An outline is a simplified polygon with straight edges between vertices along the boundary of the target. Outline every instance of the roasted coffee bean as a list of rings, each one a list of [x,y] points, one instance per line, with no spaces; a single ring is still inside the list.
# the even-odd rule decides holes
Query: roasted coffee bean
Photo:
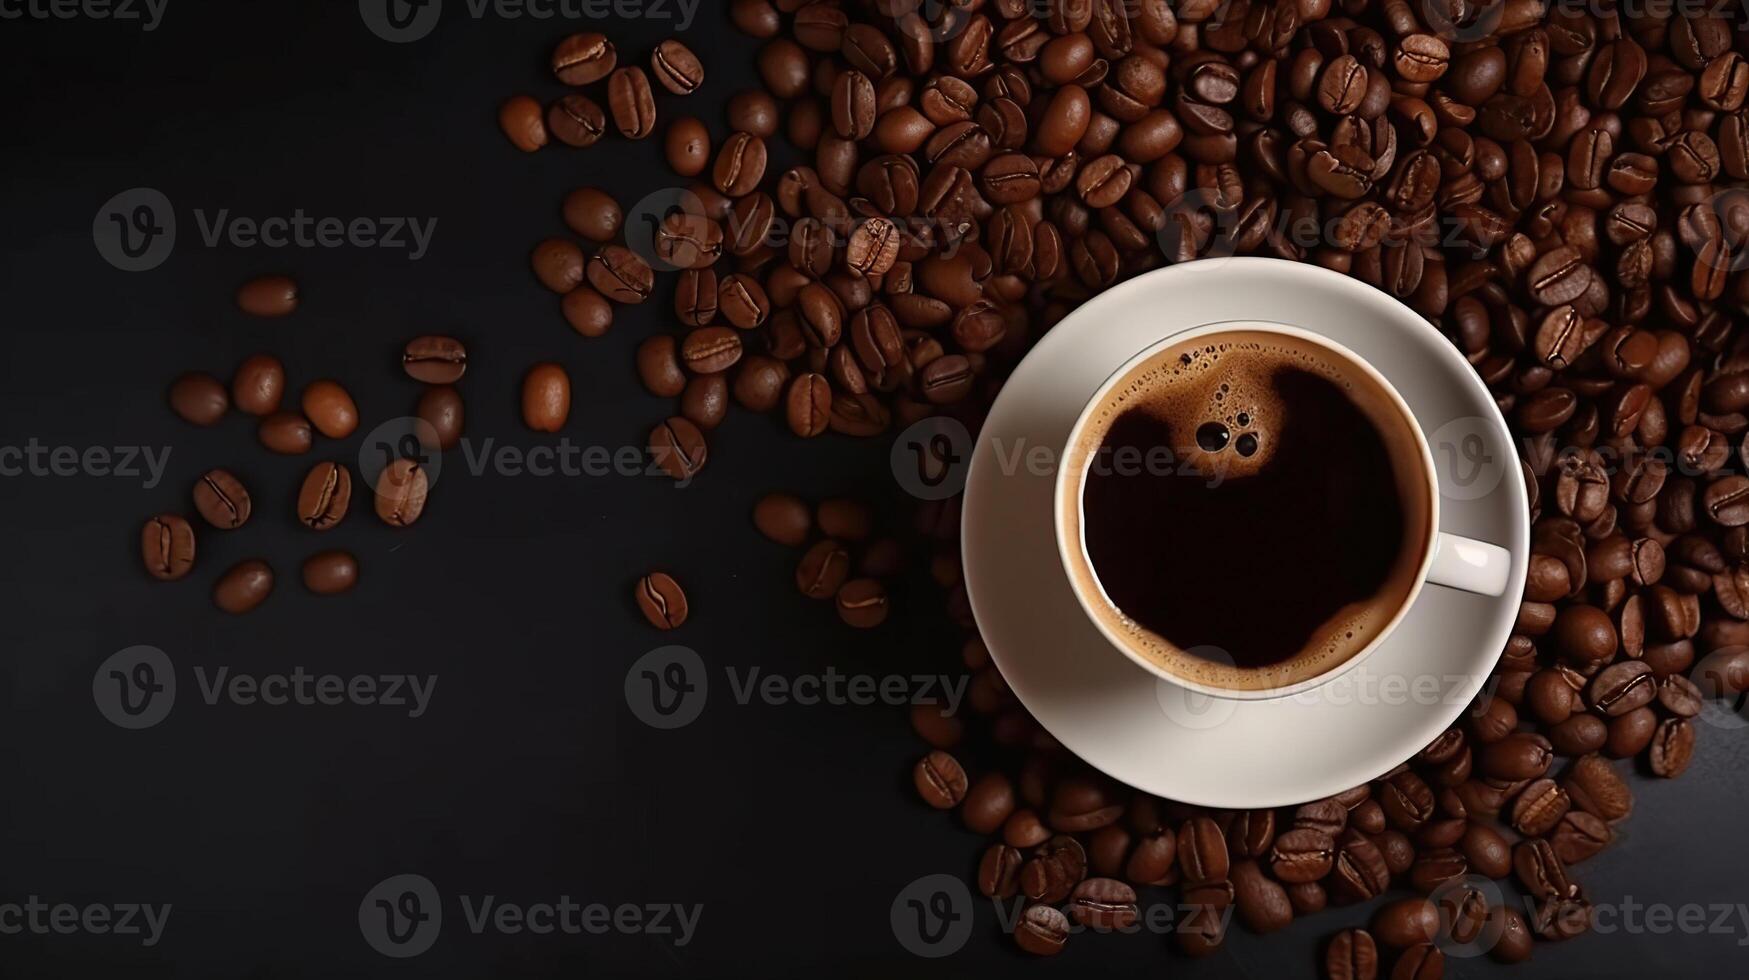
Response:
[[[409,377],[427,384],[453,384],[464,375],[467,364],[467,353],[460,341],[445,336],[422,336],[409,341],[403,350],[402,365]]]
[[[1075,833],[1090,831],[1112,824],[1122,816],[1123,806],[1104,782],[1072,776],[1062,781],[1055,789],[1047,819],[1052,828],[1062,832]]]
[[[215,605],[223,611],[235,615],[247,613],[261,604],[273,590],[274,577],[271,567],[265,562],[258,560],[246,560],[231,567],[216,582],[212,594]]]
[[[634,597],[640,611],[651,625],[661,630],[670,630],[682,626],[688,617],[689,607],[685,592],[671,576],[661,572],[652,572],[640,578],[634,591]]]
[[[884,622],[889,612],[889,604],[885,588],[878,580],[871,578],[861,578],[846,582],[837,593],[835,603],[840,619],[848,625],[863,629],[872,628]]]
[[[560,142],[572,147],[582,148],[592,146],[607,133],[607,115],[595,101],[579,93],[571,93],[558,98],[547,108],[545,120],[548,133]]]
[[[1076,885],[1071,893],[1067,915],[1081,926],[1099,931],[1128,930],[1136,924],[1138,917],[1135,892],[1129,885],[1111,878],[1089,878]]]
[[[356,405],[348,392],[339,383],[329,380],[319,380],[305,387],[301,403],[303,412],[318,432],[329,438],[343,439],[357,429],[358,413]]]
[[[713,172],[713,182],[717,189],[726,195],[737,198],[745,196],[757,189],[766,169],[767,152],[763,139],[745,132],[735,132],[725,141],[718,152]]]
[[[1511,852],[1509,846],[1500,834],[1485,824],[1472,821],[1466,825],[1460,848],[1470,868],[1477,873],[1492,878],[1499,878],[1511,873]]]
[[[533,152],[545,146],[549,139],[540,103],[528,95],[518,95],[508,99],[499,107],[499,126],[514,146],[525,152]]]
[[[652,73],[658,82],[671,93],[678,95],[687,95],[696,91],[703,85],[705,78],[704,68],[696,55],[677,39],[667,39],[658,44],[651,56]]]
[[[764,496],[756,503],[753,516],[754,524],[760,532],[773,541],[793,547],[798,547],[804,544],[813,526],[809,509],[803,501],[789,494],[774,493]]]
[[[651,430],[648,443],[650,456],[655,465],[675,480],[686,481],[695,476],[707,462],[708,448],[703,434],[694,423],[683,417],[676,416],[668,419]]]
[[[936,750],[930,753],[917,763],[913,772],[913,780],[920,796],[931,806],[938,809],[951,809],[959,804],[965,798],[968,788],[967,777],[958,760],[945,751]]]
[[[1609,844],[1614,836],[1608,824],[1598,817],[1581,810],[1571,810],[1565,814],[1550,835],[1550,844],[1556,855],[1563,862],[1569,865],[1578,863],[1596,854]]]
[[[1034,905],[1026,909],[1014,933],[1017,945],[1026,952],[1040,956],[1053,956],[1061,952],[1069,935],[1069,923],[1063,913],[1050,905]]]
[[[1016,847],[1003,844],[993,844],[985,852],[979,864],[978,883],[980,893],[987,897],[1001,900],[1012,898],[1019,890],[1019,873],[1022,862],[1021,852]]]
[[[1511,821],[1513,829],[1525,837],[1545,836],[1560,820],[1570,807],[1570,801],[1565,791],[1553,779],[1543,778],[1532,781],[1522,790],[1514,801]]]
[[[563,427],[569,415],[571,399],[571,382],[563,366],[553,363],[540,363],[530,368],[523,380],[521,402],[523,423],[536,432],[557,432]]]
[[[1686,770],[1692,759],[1696,735],[1693,725],[1686,718],[1665,718],[1658,726],[1652,738],[1648,764],[1653,774],[1661,777],[1672,778],[1680,775]]]
[[[414,459],[402,458],[392,462],[379,474],[375,491],[375,510],[381,520],[394,527],[407,527],[417,521],[425,507],[429,491],[429,479],[425,471]]]
[[[1325,951],[1324,974],[1327,980],[1378,980],[1379,958],[1377,947],[1370,933],[1363,929],[1346,929],[1332,938]]]
[[[1278,879],[1290,883],[1299,883],[1319,879],[1330,871],[1335,857],[1335,844],[1330,835],[1318,830],[1302,828],[1288,831],[1279,836],[1274,843],[1270,856],[1271,870]]]
[[[1230,865],[1225,837],[1218,824],[1209,817],[1195,817],[1185,823],[1179,832],[1177,849],[1179,866],[1188,885],[1226,878]]]
[[[464,406],[460,394],[452,385],[427,386],[416,403],[415,414],[428,428],[420,428],[419,435],[422,444],[441,450],[448,450],[458,444],[463,431]]]
[[[305,588],[313,594],[327,596],[349,592],[357,585],[359,574],[358,562],[350,553],[339,550],[330,550],[317,553],[307,558],[302,565],[301,576]]]
[[[249,281],[239,288],[236,297],[237,305],[242,312],[255,316],[269,318],[283,317],[292,313],[297,309],[299,297],[298,285],[292,278],[284,276],[266,276]]]
[[[645,387],[651,394],[661,397],[676,397],[682,393],[687,381],[680,354],[680,346],[671,335],[659,334],[647,339],[639,345],[636,354],[637,371]]]
[[[694,117],[680,117],[669,124],[664,137],[664,156],[671,170],[681,177],[697,177],[710,165],[712,147],[708,130],[703,122]]]
[[[832,539],[826,539],[815,544],[803,556],[797,567],[796,582],[799,590],[809,598],[820,599],[834,598],[848,577],[850,569],[850,557],[842,544]]]
[[[589,32],[570,35],[559,42],[552,55],[551,64],[554,75],[565,84],[575,86],[587,85],[606,77],[614,68],[617,58],[617,53],[612,43],[603,34]]]
[[[1444,952],[1432,942],[1417,944],[1403,951],[1391,971],[1391,980],[1441,980],[1444,976]]]
[[[578,235],[597,243],[611,242],[619,232],[623,222],[623,213],[620,206],[611,195],[597,188],[585,187],[572,191],[563,202],[562,215],[567,226]]]
[[[1390,884],[1391,870],[1378,846],[1360,831],[1351,829],[1343,833],[1338,843],[1329,878],[1330,887],[1342,900],[1363,901],[1383,893]]]
[[[732,388],[735,400],[745,408],[757,412],[768,412],[776,408],[783,398],[785,387],[789,379],[788,370],[782,361],[763,355],[753,355],[744,358],[736,368]]]
[[[235,476],[223,469],[213,469],[203,475],[193,489],[193,500],[196,509],[212,527],[226,530],[241,527],[251,516],[252,502],[249,492]]]
[[[191,571],[195,556],[195,535],[188,521],[180,516],[171,514],[162,514],[148,520],[142,528],[141,547],[143,561],[149,574],[158,579],[167,581],[181,578]]]
[[[1177,840],[1175,833],[1167,831],[1145,836],[1137,842],[1130,854],[1124,870],[1125,877],[1134,884],[1142,885],[1163,883],[1175,872]]]
[[[1416,945],[1436,941],[1441,931],[1440,913],[1436,905],[1423,898],[1411,898],[1392,902],[1381,907],[1374,914],[1370,931],[1377,941],[1392,948],[1405,949]]]
[[[264,417],[258,427],[258,437],[263,446],[273,452],[286,455],[296,455],[309,451],[313,444],[313,430],[311,424],[300,412],[280,411]]]
[[[726,416],[730,398],[728,381],[722,373],[700,375],[689,379],[682,394],[680,404],[682,416],[704,430],[715,429]]]
[[[268,355],[254,355],[244,360],[239,366],[233,378],[231,400],[239,410],[251,415],[266,416],[278,411],[284,396],[286,380],[283,366],[278,359]]]
[[[704,327],[693,331],[686,336],[680,346],[680,358],[687,369],[698,374],[711,374],[727,370],[740,360],[742,349],[741,341],[733,329],[726,327]]]
[[[1234,899],[1241,921],[1254,932],[1265,934],[1276,931],[1290,924],[1294,915],[1293,905],[1284,887],[1267,876],[1256,861],[1246,860],[1232,865],[1230,876],[1234,890]]]
[[[333,527],[343,520],[349,508],[352,489],[350,472],[345,466],[331,461],[315,464],[306,476],[301,485],[296,504],[298,518],[301,524],[313,530],[324,531]]]
[[[806,437],[817,436],[825,432],[829,425],[833,398],[829,383],[825,377],[816,373],[807,373],[797,377],[790,385],[786,400],[786,410],[789,426],[796,435]]]
[[[209,374],[195,372],[182,375],[172,384],[168,400],[174,412],[189,423],[204,427],[214,425],[221,419],[229,408],[230,398],[222,383]]]
[[[604,295],[617,302],[632,304],[641,303],[650,296],[654,286],[653,271],[645,260],[627,248],[617,245],[607,245],[588,259],[586,273],[589,283]]]
[[[629,66],[617,69],[608,77],[608,95],[609,109],[616,127],[622,135],[630,139],[644,139],[654,131],[656,120],[656,109],[648,78],[641,68]]]

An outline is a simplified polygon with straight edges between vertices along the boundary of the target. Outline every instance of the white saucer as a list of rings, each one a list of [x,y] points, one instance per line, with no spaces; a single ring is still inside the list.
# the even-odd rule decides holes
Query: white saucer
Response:
[[[1374,778],[1413,755],[1453,722],[1484,683],[1503,649],[1517,615],[1528,559],[1529,522],[1526,495],[1510,433],[1486,387],[1452,344],[1420,316],[1364,283],[1313,265],[1250,256],[1179,264],[1138,277],[1093,298],[1047,333],[1007,381],[980,432],[966,485],[961,532],[967,589],[983,637],[1009,685],[1034,717],[1069,750],[1123,783],[1175,800],[1210,807],[1249,808],[1290,805],[1330,795]],[[1059,558],[1053,533],[1053,466],[1027,466],[1025,449],[1043,447],[1055,461],[1083,404],[1126,359],[1164,337],[1204,324],[1248,320],[1290,324],[1325,335],[1360,355],[1392,381],[1424,427],[1440,473],[1442,530],[1495,543],[1513,552],[1512,571],[1504,595],[1490,598],[1429,584],[1394,633],[1367,661],[1318,690],[1282,699],[1251,701],[1206,698],[1157,678],[1111,647],[1077,604]],[[1235,615],[1269,615],[1266,596],[1235,606]]]

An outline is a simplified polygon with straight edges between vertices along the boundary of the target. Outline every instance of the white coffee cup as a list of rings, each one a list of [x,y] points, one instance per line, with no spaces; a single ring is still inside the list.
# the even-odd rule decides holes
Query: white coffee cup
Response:
[[[1508,585],[1512,562],[1511,552],[1497,545],[1440,531],[1440,493],[1434,460],[1422,425],[1390,380],[1357,354],[1329,338],[1285,324],[1249,321],[1207,324],[1160,339],[1117,367],[1087,402],[1071,429],[1060,458],[1069,461],[1092,419],[1112,391],[1133,369],[1164,349],[1204,336],[1237,331],[1280,334],[1333,352],[1347,367],[1364,373],[1406,419],[1418,459],[1411,461],[1427,496],[1427,532],[1421,546],[1419,567],[1401,604],[1362,648],[1318,674],[1291,684],[1255,689],[1242,689],[1212,685],[1171,669],[1135,649],[1135,643],[1110,626],[1097,603],[1116,608],[1092,574],[1091,588],[1077,587],[1073,591],[1084,612],[1110,643],[1132,661],[1169,682],[1213,697],[1252,700],[1286,697],[1317,688],[1357,666],[1382,645],[1405,616],[1426,584],[1499,597]],[[1054,497],[1056,539],[1059,557],[1072,583],[1081,577],[1076,570],[1093,568],[1087,552],[1079,512],[1088,469],[1066,465],[1058,467]]]

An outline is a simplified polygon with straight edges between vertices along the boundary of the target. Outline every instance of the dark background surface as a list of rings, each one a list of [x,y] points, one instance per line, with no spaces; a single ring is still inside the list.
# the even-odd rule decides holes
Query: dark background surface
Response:
[[[509,93],[560,94],[543,67],[553,41],[591,23],[639,61],[674,21],[474,18],[455,0],[430,38],[394,46],[367,31],[354,4],[170,2],[159,28],[88,20],[0,20],[0,297],[4,298],[0,446],[143,446],[172,451],[163,483],[92,475],[0,477],[0,688],[0,902],[172,903],[168,930],[154,949],[119,936],[0,935],[0,975],[232,977],[654,975],[950,975],[1008,969],[1020,975],[1310,976],[1320,938],[1364,918],[1363,910],[1330,910],[1265,940],[1238,930],[1215,958],[1192,964],[1157,936],[1077,937],[1054,963],[1020,957],[983,906],[970,942],[954,957],[930,962],[905,952],[888,921],[894,895],[924,874],[970,872],[982,843],[907,789],[918,747],[902,708],[735,705],[722,680],[725,666],[780,674],[956,672],[958,640],[926,578],[897,585],[897,615],[879,630],[853,633],[789,586],[795,554],[758,537],[746,513],[765,490],[898,498],[880,444],[831,437],[800,445],[775,421],[736,411],[711,438],[711,464],[686,490],[660,479],[469,476],[453,452],[422,522],[395,533],[361,510],[321,539],[297,526],[289,511],[300,476],[317,458],[356,460],[362,433],[297,460],[267,455],[242,416],[196,431],[164,408],[167,383],[188,368],[227,376],[244,355],[268,350],[286,361],[294,392],[316,377],[339,378],[356,396],[366,425],[409,412],[418,389],[397,370],[399,344],[425,331],[463,337],[474,356],[463,385],[470,436],[525,448],[553,442],[520,426],[515,388],[532,361],[565,363],[577,388],[567,436],[575,445],[636,446],[668,406],[642,392],[630,367],[633,346],[668,323],[669,281],[595,342],[573,335],[527,269],[528,248],[563,229],[557,205],[568,188],[594,182],[626,203],[671,184],[656,140],[521,155],[496,132],[495,107]],[[1749,902],[1742,830],[1749,735],[1703,726],[1695,766],[1675,783],[1634,782],[1640,805],[1615,846],[1577,870],[1596,903]],[[1725,934],[1598,934],[1539,952],[1518,976],[1741,975],[1749,927],[1735,912]],[[516,902],[703,903],[699,934],[684,948],[651,936],[473,935],[461,927],[458,893]],[[392,708],[207,705],[197,696],[194,668],[266,674],[301,668],[318,673],[437,675],[431,710],[416,720]],[[432,251],[418,262],[389,249],[206,248],[192,213],[437,218]],[[138,525],[153,512],[186,511],[190,484],[210,466],[231,467],[256,493],[256,517],[236,533],[203,532],[197,570],[181,583],[152,583],[138,565]],[[668,641],[692,646],[712,668],[712,696],[700,720],[674,732],[653,731],[628,711],[622,684],[633,660]],[[388,960],[365,944],[356,921],[361,897],[379,880],[411,871],[444,892],[446,924],[435,948],[414,960]],[[146,274],[116,271],[93,248],[92,217],[114,193],[145,185],[173,200],[182,232],[170,261]],[[145,732],[115,728],[93,706],[92,673],[109,654],[139,643],[166,651],[182,688],[169,719]],[[721,137],[727,96],[751,83],[753,47],[709,1],[683,39],[706,60],[711,83],[691,99],[658,98],[662,115],[697,114]],[[647,568],[668,568],[687,585],[695,612],[680,632],[659,636],[631,608],[630,583]],[[214,611],[207,593],[221,570],[247,556],[268,559],[281,584],[263,608],[236,620]],[[303,307],[288,321],[249,321],[230,302],[241,280],[283,270],[302,281]],[[296,583],[302,557],[326,546],[355,550],[365,573],[354,595],[318,600]],[[1486,960],[1450,963],[1452,977],[1508,975]]]

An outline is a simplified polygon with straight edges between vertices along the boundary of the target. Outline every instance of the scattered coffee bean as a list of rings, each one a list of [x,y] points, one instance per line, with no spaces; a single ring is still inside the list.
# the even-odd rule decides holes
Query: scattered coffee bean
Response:
[[[409,341],[403,351],[402,366],[410,378],[428,384],[454,384],[464,375],[467,365],[467,352],[461,342],[453,338],[442,336],[422,336]]]
[[[583,282],[585,261],[581,249],[573,243],[562,239],[552,238],[538,244],[531,255],[531,265],[536,276],[548,289],[561,294],[567,293]]]
[[[595,101],[581,94],[571,93],[558,98],[547,109],[545,120],[547,130],[553,138],[571,147],[582,148],[592,146],[604,136],[607,130],[606,113]]]
[[[545,146],[548,141],[548,134],[539,102],[527,95],[517,95],[505,101],[500,107],[499,116],[500,127],[514,146],[525,152],[533,152]]]
[[[195,508],[208,523],[216,528],[227,530],[241,527],[250,518],[252,505],[251,497],[244,485],[231,473],[222,469],[209,470],[195,485],[193,495]]]
[[[689,608],[685,593],[674,579],[665,573],[655,572],[643,576],[639,581],[635,593],[635,598],[640,610],[648,621],[659,630],[671,630],[683,625],[688,616]]]
[[[703,67],[697,56],[680,41],[669,39],[660,43],[651,56],[652,73],[660,84],[670,92],[677,95],[688,95],[698,90],[704,84],[705,76]]]
[[[796,578],[797,587],[805,596],[815,599],[834,598],[848,577],[851,565],[849,554],[839,542],[827,538],[815,544],[804,554],[797,567]]]
[[[1035,905],[1026,909],[1015,931],[1016,942],[1022,950],[1037,956],[1053,956],[1059,954],[1066,943],[1069,933],[1068,920],[1061,911],[1048,905]]]
[[[799,547],[805,543],[812,528],[812,520],[807,504],[790,494],[772,493],[763,497],[756,503],[753,514],[754,524],[761,533],[773,541],[793,547]]]
[[[352,555],[344,551],[331,550],[317,553],[306,559],[302,567],[302,579],[306,589],[315,594],[326,596],[346,593],[356,586],[358,579],[358,563]]]
[[[345,466],[334,462],[317,463],[309,472],[301,485],[296,505],[298,518],[301,524],[313,530],[324,531],[332,528],[343,520],[349,508],[352,491],[351,474]]]
[[[530,368],[523,381],[521,402],[524,424],[536,432],[558,432],[568,419],[571,400],[571,382],[563,366],[553,363],[539,363]]]
[[[150,519],[144,524],[141,537],[143,562],[149,574],[160,580],[168,581],[182,578],[191,570],[195,556],[195,537],[191,524],[179,515],[161,514]]]
[[[239,309],[248,314],[260,317],[283,317],[296,311],[299,295],[297,283],[287,276],[266,276],[249,281],[239,288],[236,298]]]
[[[181,375],[173,384],[169,393],[169,402],[174,412],[186,421],[196,425],[205,427],[213,425],[223,418],[230,405],[230,398],[222,383],[209,374],[194,372]]]
[[[889,612],[889,606],[885,588],[878,580],[867,578],[849,580],[837,591],[836,606],[840,617],[846,624],[858,628],[871,628],[884,622]]]
[[[575,233],[593,242],[603,244],[611,242],[618,234],[624,219],[621,207],[611,195],[597,188],[585,187],[572,191],[563,202],[562,212],[565,223]]]
[[[247,560],[234,565],[223,574],[216,583],[213,590],[213,600],[216,606],[223,611],[235,615],[249,612],[261,604],[273,590],[274,576],[271,568],[267,563],[257,560]]]
[[[653,132],[656,121],[656,109],[648,78],[640,67],[624,67],[616,70],[609,76],[608,91],[609,106],[615,126],[624,137],[631,139],[643,139]]]
[[[554,50],[551,60],[552,71],[559,81],[570,86],[585,86],[606,77],[615,68],[617,53],[613,43],[600,33],[585,32],[571,35],[561,40]]]
[[[278,411],[264,417],[258,427],[258,437],[263,446],[276,453],[290,455],[301,454],[310,450],[313,444],[313,432],[311,424],[300,412]]]
[[[352,434],[357,428],[359,421],[357,407],[350,395],[339,383],[329,380],[318,380],[307,386],[303,393],[301,405],[303,413],[323,436],[333,439],[342,439]]]
[[[925,802],[938,809],[950,809],[958,805],[964,799],[968,789],[967,777],[959,762],[947,752],[938,750],[930,753],[917,763],[913,775],[916,788]]]
[[[703,434],[694,423],[684,417],[670,417],[651,431],[648,446],[651,457],[656,466],[676,480],[685,481],[695,476],[705,465],[708,455],[708,448]]]
[[[375,510],[380,519],[391,526],[406,527],[416,522],[422,514],[425,507],[429,490],[429,480],[425,471],[414,459],[400,458],[389,464],[379,475],[375,491]]]
[[[1325,975],[1328,980],[1377,980],[1379,964],[1378,950],[1370,933],[1362,929],[1348,929],[1334,936],[1325,951]]]
[[[463,431],[464,405],[458,390],[451,385],[431,385],[421,393],[416,405],[415,414],[430,430],[421,429],[420,436],[422,443],[445,451],[458,444]]]
[[[278,359],[268,355],[254,355],[244,360],[238,368],[232,382],[232,401],[239,410],[251,415],[266,416],[278,410],[284,396],[286,380],[283,366]]]

